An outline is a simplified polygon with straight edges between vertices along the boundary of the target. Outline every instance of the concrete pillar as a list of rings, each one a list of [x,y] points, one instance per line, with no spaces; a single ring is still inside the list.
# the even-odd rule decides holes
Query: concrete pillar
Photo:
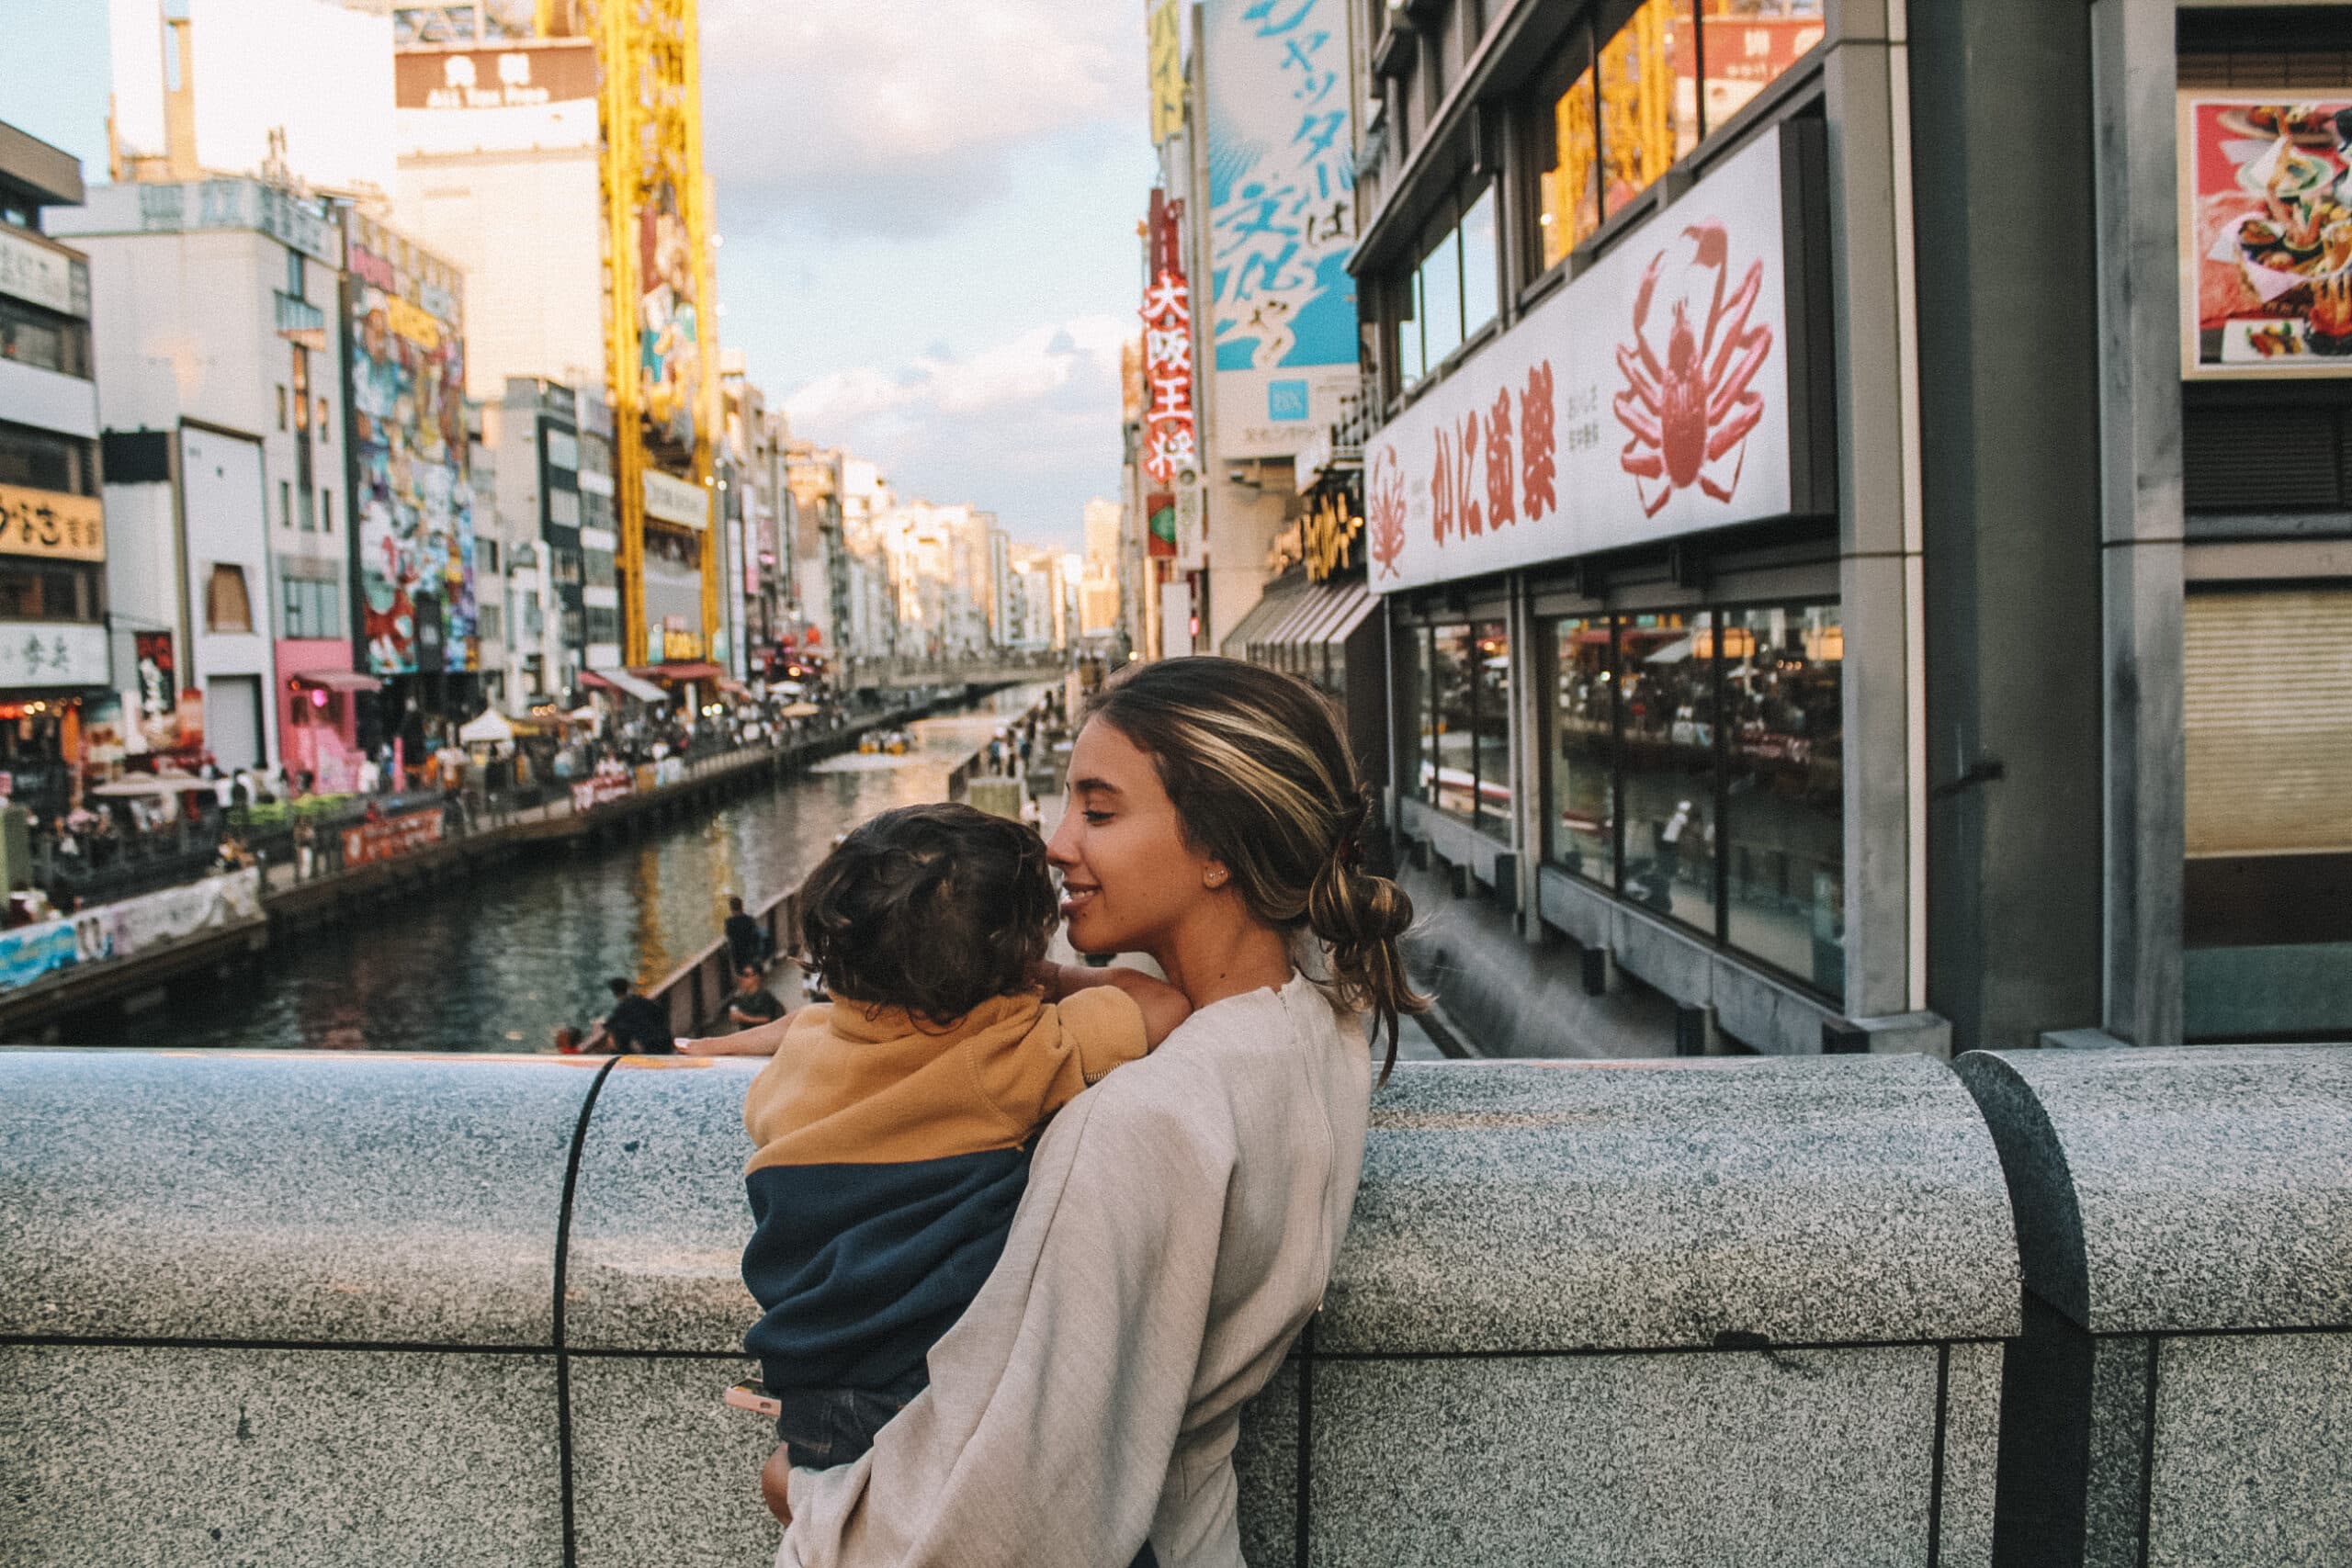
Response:
[[[1844,637],[1846,1012],[1856,1019],[1905,1014],[1926,1008],[1924,701],[1918,374],[1915,309],[1908,55],[1900,0],[1845,0],[1833,7],[1825,71],[1827,171],[1836,326],[1841,620]]]
[[[2106,888],[2102,1020],[2109,1034],[2137,1044],[2179,1043],[2183,1027],[2181,933],[2185,843],[2183,755],[2183,559],[2176,20],[2174,0],[2097,0],[2090,7],[2098,204],[2100,373]]]
[[[2035,0],[1917,0],[1908,16],[1918,322],[1927,715],[1929,1006],[1953,1022],[1952,1051],[2032,1045],[2044,1031],[2096,1024],[2102,1016],[2100,457],[2098,247],[2095,241],[2090,25],[2087,10]]]

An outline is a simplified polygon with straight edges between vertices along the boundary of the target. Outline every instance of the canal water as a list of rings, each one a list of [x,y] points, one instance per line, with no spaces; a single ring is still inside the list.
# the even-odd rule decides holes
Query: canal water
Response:
[[[1038,694],[1035,687],[1001,693],[974,711],[917,722],[907,755],[837,757],[770,790],[626,845],[552,847],[388,903],[381,911],[312,932],[281,933],[254,975],[207,998],[187,998],[74,1042],[151,1046],[414,1051],[548,1051],[557,1024],[589,1022],[609,1010],[608,976],[655,982],[718,936],[730,893],[755,908],[795,886],[841,833],[883,808],[944,798],[947,774]]]

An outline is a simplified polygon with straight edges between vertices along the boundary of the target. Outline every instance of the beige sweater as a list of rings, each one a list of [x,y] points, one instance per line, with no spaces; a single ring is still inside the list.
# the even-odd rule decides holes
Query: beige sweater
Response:
[[[1279,992],[1265,988],[1199,1010],[1148,1059],[1120,1068],[1065,1108],[1041,1140],[1005,1252],[970,1309],[929,1354],[932,1386],[883,1430],[871,1452],[851,1465],[791,1475],[792,1523],[778,1556],[778,1568],[1125,1568],[1148,1535],[1162,1568],[1240,1568],[1232,1454],[1240,1405],[1266,1383],[1319,1301],[1348,1220],[1360,1174],[1368,1113],[1370,1055],[1360,1028],[1340,1018],[1306,978],[1295,977]]]

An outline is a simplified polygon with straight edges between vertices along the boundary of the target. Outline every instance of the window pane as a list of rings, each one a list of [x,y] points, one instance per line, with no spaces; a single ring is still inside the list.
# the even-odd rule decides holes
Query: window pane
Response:
[[[1623,712],[1623,797],[1625,825],[1625,893],[1630,899],[1712,933],[1716,920],[1713,860],[1715,792],[1712,630],[1707,614],[1634,615],[1623,620],[1620,638]]]
[[[1820,41],[1824,33],[1823,0],[1702,0],[1706,125],[1711,129],[1719,126]]]
[[[1416,738],[1403,784],[1408,797],[1433,805],[1434,799],[1430,761],[1434,746],[1431,657],[1428,630],[1420,626],[1399,626],[1393,635],[1409,640],[1409,653],[1401,662],[1407,685],[1406,711],[1411,714]]]
[[[1549,137],[1552,167],[1540,177],[1540,209],[1538,217],[1543,265],[1546,269],[1563,260],[1600,221],[1598,177],[1600,169],[1594,112],[1595,82],[1593,70],[1588,65],[1550,108],[1548,130],[1538,132]]]
[[[1603,162],[1603,212],[1611,214],[1641,194],[1697,142],[1697,86],[1689,0],[1647,0],[1601,50],[1600,62],[1600,146]]]
[[[1423,261],[1419,272],[1425,369],[1435,367],[1463,342],[1460,253],[1458,230],[1450,230]]]
[[[1427,363],[1422,345],[1422,321],[1427,314],[1421,304],[1421,275],[1418,269],[1406,282],[1407,299],[1405,312],[1398,324],[1398,361],[1402,387],[1411,388],[1426,374]]]
[[[1476,738],[1471,635],[1467,625],[1435,628],[1431,676],[1435,728],[1433,734],[1434,805],[1442,810],[1471,821],[1476,816]]]
[[[1728,938],[1731,944],[1835,996],[1843,996],[1845,939],[1842,875],[1842,627],[1835,603],[1730,612],[1724,628],[1724,697],[1727,750]]]
[[[1474,629],[1476,661],[1476,824],[1483,831],[1507,841],[1510,837],[1514,792],[1510,753],[1510,644],[1506,622],[1479,623]]]
[[[1610,621],[1604,616],[1565,619],[1557,623],[1557,682],[1554,713],[1555,750],[1549,784],[1553,860],[1564,869],[1610,886],[1615,879],[1613,755],[1613,666]]]
[[[1474,202],[1465,214],[1461,230],[1463,264],[1464,332],[1466,338],[1495,319],[1498,311],[1498,265],[1495,188],[1490,185]]]

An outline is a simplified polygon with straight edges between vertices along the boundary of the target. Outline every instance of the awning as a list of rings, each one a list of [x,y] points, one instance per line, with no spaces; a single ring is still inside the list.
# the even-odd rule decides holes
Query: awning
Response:
[[[377,677],[349,671],[319,670],[298,673],[289,678],[294,685],[341,692],[376,692],[381,690],[381,682]]]
[[[652,666],[634,668],[630,672],[641,678],[657,681],[686,682],[716,679],[724,673],[720,667],[709,662],[668,662]]]
[[[1285,615],[1256,635],[1244,649],[1245,657],[1249,648],[1306,647],[1343,643],[1360,628],[1378,605],[1378,599],[1363,581],[1352,580],[1343,582],[1327,581],[1306,589]]]
[[[458,732],[458,740],[466,745],[481,744],[492,745],[512,742],[515,732],[514,724],[493,708],[486,708],[481,714],[461,726]]]
[[[719,691],[738,697],[748,698],[752,694],[747,686],[737,681],[722,675],[715,682]]]
[[[1264,640],[1264,631],[1289,614],[1310,591],[1310,585],[1301,582],[1269,589],[1220,644],[1220,651],[1227,658],[1245,658],[1251,643]]]
[[[91,795],[110,798],[130,798],[201,792],[209,795],[217,793],[217,782],[179,775],[130,774],[95,787],[88,792]]]
[[[598,671],[591,670],[582,672],[581,679],[584,683],[619,692],[636,701],[664,706],[670,700],[669,695],[658,687],[628,671],[621,670]]]

